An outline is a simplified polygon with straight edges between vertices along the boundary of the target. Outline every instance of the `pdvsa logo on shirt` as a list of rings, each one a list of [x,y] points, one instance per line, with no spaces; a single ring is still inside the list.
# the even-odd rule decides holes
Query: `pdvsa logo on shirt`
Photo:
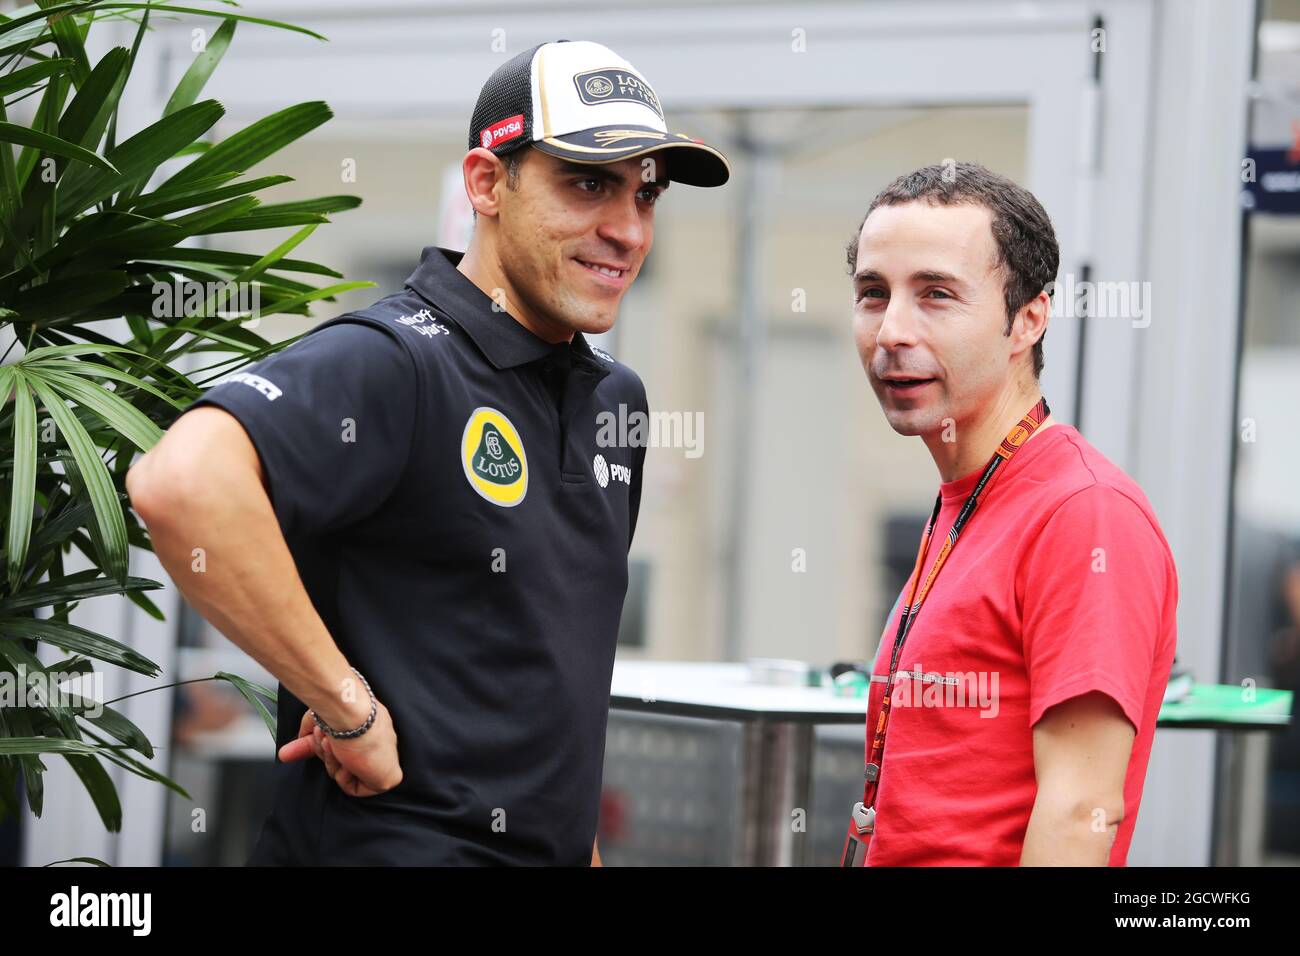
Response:
[[[520,435],[508,418],[499,410],[488,407],[479,407],[471,414],[463,433],[461,451],[462,462],[467,479],[477,493],[492,503],[505,507],[513,507],[522,501],[527,491],[528,473],[526,455]]]
[[[631,485],[631,467],[615,463],[608,463],[602,454],[597,454],[593,460],[593,472],[598,483],[601,488],[607,487],[611,480],[620,481],[626,484]]]

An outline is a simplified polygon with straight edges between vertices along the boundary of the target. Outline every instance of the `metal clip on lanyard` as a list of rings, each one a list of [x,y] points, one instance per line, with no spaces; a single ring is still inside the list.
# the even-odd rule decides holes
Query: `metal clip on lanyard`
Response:
[[[1011,458],[1050,414],[1046,399],[1041,399],[1007,435],[986,466],[979,480],[965,501],[918,596],[917,588],[942,503],[942,496],[938,496],[923,535],[911,581],[908,603],[902,608],[876,727],[865,767],[864,799],[854,805],[842,855],[841,867],[853,867],[859,843],[865,846],[874,832],[876,813],[874,805],[878,789],[894,681],[903,645],[932,587],[964,528],[978,505],[981,495],[1000,465]]]

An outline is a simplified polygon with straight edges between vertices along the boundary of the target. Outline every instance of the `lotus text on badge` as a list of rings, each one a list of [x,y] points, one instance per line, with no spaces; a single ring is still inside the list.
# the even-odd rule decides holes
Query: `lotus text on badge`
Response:
[[[528,467],[524,447],[518,431],[503,413],[491,407],[479,407],[473,411],[464,429],[461,446],[462,463],[469,483],[480,496],[493,503],[505,507],[512,507],[524,500],[528,482]]]

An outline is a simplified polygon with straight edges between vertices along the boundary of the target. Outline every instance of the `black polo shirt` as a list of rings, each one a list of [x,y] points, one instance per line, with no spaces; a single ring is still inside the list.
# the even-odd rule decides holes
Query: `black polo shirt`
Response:
[[[644,387],[636,374],[575,335],[571,344],[551,345],[525,329],[454,268],[461,255],[429,246],[402,292],[321,324],[297,342],[208,391],[194,406],[215,404],[238,418],[260,454],[276,515],[308,593],[335,641],[392,713],[404,777],[398,788],[376,797],[344,795],[317,759],[276,766],[277,797],[250,864],[587,864],[596,830],[612,669],[641,487],[645,445],[609,444],[608,414],[647,412]],[[305,706],[281,686],[278,701],[278,745],[296,738]]]

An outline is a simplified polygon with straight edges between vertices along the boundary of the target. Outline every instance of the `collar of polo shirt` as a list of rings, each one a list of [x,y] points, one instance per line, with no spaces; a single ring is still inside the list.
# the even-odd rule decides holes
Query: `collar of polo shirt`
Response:
[[[434,245],[422,249],[420,264],[404,283],[462,327],[495,368],[502,370],[549,358],[567,350],[563,344],[555,345],[538,337],[509,315],[493,309],[494,301],[456,268],[464,254]],[[575,332],[568,350],[574,369],[589,372],[597,381],[610,373],[608,365],[595,356],[581,332]]]

